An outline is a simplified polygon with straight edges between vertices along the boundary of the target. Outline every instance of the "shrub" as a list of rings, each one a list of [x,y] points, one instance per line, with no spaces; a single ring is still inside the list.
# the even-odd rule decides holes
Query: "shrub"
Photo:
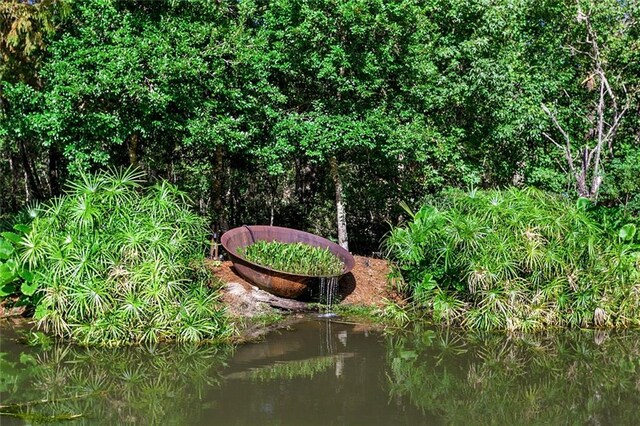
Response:
[[[0,300],[10,296],[17,295],[21,293],[28,296],[35,290],[32,286],[32,275],[29,271],[22,267],[18,258],[16,247],[21,242],[21,235],[8,231],[0,233]],[[22,225],[17,225],[18,231]]]
[[[35,315],[38,327],[57,336],[69,338],[83,344],[112,345],[155,342],[168,340],[195,341],[224,337],[229,331],[223,311],[216,301],[217,295],[207,288],[209,277],[203,265],[203,245],[207,232],[203,221],[186,207],[188,201],[183,193],[166,181],[144,190],[140,185],[142,173],[132,170],[93,174],[82,174],[79,180],[71,183],[66,194],[41,207],[39,214],[32,222],[31,229],[22,241],[22,260],[34,273],[34,287],[38,289]]]
[[[9,219],[0,222],[0,241],[0,301],[6,303],[7,299],[11,299],[8,304],[14,304],[17,306],[30,305],[32,301],[32,296],[35,291],[35,287],[33,284],[33,274],[20,263],[20,244],[25,233],[29,231],[30,227],[24,223],[30,223],[35,216],[37,208],[31,204],[17,214],[12,215]]]
[[[506,191],[476,191],[466,194],[460,191],[448,191],[437,204],[423,206],[407,224],[392,230],[385,242],[388,253],[396,262],[397,267],[393,277],[415,304],[424,308],[437,320],[482,329],[534,330],[550,326],[598,327],[640,325],[640,251],[634,242],[635,226],[630,224],[614,231],[611,227],[620,225],[608,219],[606,226],[600,224],[588,210],[588,202],[582,198],[576,205],[564,199],[533,189],[511,189]]]

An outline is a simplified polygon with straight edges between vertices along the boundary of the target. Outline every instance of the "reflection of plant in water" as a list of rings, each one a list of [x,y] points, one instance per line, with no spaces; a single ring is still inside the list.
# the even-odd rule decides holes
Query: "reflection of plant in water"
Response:
[[[249,379],[260,381],[265,381],[281,379],[306,378],[312,378],[317,374],[326,370],[335,365],[340,356],[324,356],[322,357],[316,357],[302,360],[278,362],[270,366],[254,369],[248,374]]]
[[[422,409],[442,416],[449,422],[457,424],[481,423],[506,424],[541,423],[545,424],[566,422],[579,424],[599,422],[631,424],[637,416],[637,407],[640,401],[640,337],[637,333],[621,334],[609,337],[601,332],[580,332],[555,335],[521,336],[517,338],[486,333],[465,333],[448,330],[418,330],[414,333],[389,338],[388,350],[389,376],[392,396],[408,396],[414,404]]]
[[[18,413],[28,410],[29,406],[34,404],[24,404],[17,403],[17,400],[21,401],[37,401],[42,399],[41,393],[35,391],[30,385],[40,373],[43,368],[37,361],[35,357],[26,353],[22,353],[18,356],[12,357],[8,353],[0,352],[0,413],[22,417]],[[62,415],[70,414],[60,410],[57,414]]]
[[[0,364],[3,381],[14,385],[2,387],[4,411],[31,420],[40,420],[52,417],[59,420],[61,416],[80,415],[93,424],[117,424],[126,423],[163,424],[182,423],[199,410],[194,410],[193,405],[198,403],[207,387],[219,385],[219,377],[211,372],[223,365],[230,352],[230,347],[199,346],[110,349],[96,349],[90,350],[69,346],[59,346],[35,355],[20,354],[20,361],[10,361],[4,358]]]

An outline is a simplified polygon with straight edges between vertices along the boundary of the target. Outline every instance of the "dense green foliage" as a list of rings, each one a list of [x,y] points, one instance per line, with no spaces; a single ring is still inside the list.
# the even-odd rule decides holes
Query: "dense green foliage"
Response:
[[[57,336],[68,338],[83,344],[114,345],[132,343],[150,343],[168,340],[195,341],[225,337],[230,331],[222,309],[216,301],[216,294],[207,287],[210,280],[203,263],[203,255],[206,229],[201,218],[189,211],[185,195],[170,184],[163,181],[148,189],[140,188],[141,173],[134,170],[81,175],[81,179],[72,182],[67,193],[42,206],[22,242],[22,262],[35,274],[29,294],[35,294],[37,326]]]
[[[581,198],[577,204],[533,189],[522,190],[512,189],[507,191],[449,191],[436,205],[426,204],[414,215],[409,223],[393,230],[386,241],[388,252],[398,265],[397,276],[400,287],[411,296],[414,303],[423,308],[436,320],[481,329],[538,330],[555,326],[587,327],[640,326],[640,246],[635,238],[635,225],[614,222],[601,226],[587,210],[589,202]]]
[[[261,240],[243,248],[239,249],[239,254],[243,257],[251,262],[279,271],[305,275],[318,276],[331,276],[340,275],[344,268],[343,262],[338,258],[327,248],[325,249],[308,245],[303,243],[283,243],[276,241],[267,241]]]
[[[572,156],[595,138],[600,77],[594,75],[594,63],[588,54],[586,17],[596,33],[605,73],[621,109],[629,106],[597,173],[603,180],[598,200],[603,204],[639,208],[638,90],[639,86],[638,1],[486,0],[364,0],[190,1],[91,0],[72,2],[69,13],[59,14],[60,1],[39,2],[39,11],[22,8],[57,32],[42,31],[42,47],[38,49],[37,67],[26,67],[35,77],[27,81],[5,73],[0,84],[0,214],[18,210],[25,201],[59,195],[63,180],[91,167],[141,165],[151,176],[166,178],[190,194],[211,225],[224,228],[249,223],[273,223],[335,236],[335,197],[342,191],[352,251],[374,252],[388,222],[397,224],[400,200],[414,202],[444,187],[532,185],[556,192],[574,193],[574,177],[568,171],[564,152],[542,134],[560,142],[564,139],[540,105],[546,105],[570,136]],[[31,60],[14,52],[12,64]]]
[[[632,215],[640,212],[640,102],[640,2],[611,0],[428,0],[316,0],[235,1],[51,0],[30,3],[12,0],[0,6],[3,60],[0,85],[0,221],[32,200],[56,199],[64,182],[100,168],[139,166],[151,177],[165,179],[192,197],[209,227],[217,230],[248,223],[271,223],[336,236],[342,244],[348,227],[350,250],[362,253],[377,251],[381,236],[406,215],[398,205],[403,201],[415,205],[449,187],[470,188],[534,187],[572,199],[583,194],[600,207],[621,208]],[[483,328],[537,329],[549,325],[600,326],[636,324],[637,250],[608,213],[595,217],[569,201],[531,191],[509,191],[470,198],[452,196],[442,210],[422,209],[415,217],[414,229],[423,221],[438,221],[433,231],[397,229],[392,251],[400,263],[409,294],[437,318]],[[23,284],[15,261],[3,258],[6,293],[22,285],[27,296],[45,281],[40,274]],[[58,334],[69,333],[43,304],[39,312]],[[86,213],[73,213],[80,230],[94,207],[85,205]],[[58,228],[59,235],[47,234],[61,245],[65,230]],[[88,335],[95,331],[73,326],[73,333]],[[42,260],[31,249],[32,265]],[[403,243],[403,232],[417,241]],[[494,195],[508,201],[492,205]],[[53,200],[48,211],[65,203]],[[503,208],[509,201],[523,206]]]
[[[2,232],[0,235],[0,298],[2,298],[16,294],[32,294],[32,286],[33,276],[21,263],[19,257],[19,247],[21,240],[21,236],[13,232]],[[21,225],[16,225],[16,231],[29,229]]]

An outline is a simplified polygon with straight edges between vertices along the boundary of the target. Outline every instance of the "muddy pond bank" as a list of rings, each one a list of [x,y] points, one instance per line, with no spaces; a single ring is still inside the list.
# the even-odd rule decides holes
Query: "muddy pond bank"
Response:
[[[249,318],[274,312],[273,308],[279,309],[283,312],[300,312],[314,308],[309,303],[313,300],[299,301],[276,298],[260,290],[242,278],[234,269],[230,261],[225,261],[220,264],[210,265],[214,275],[224,283],[222,300],[232,316]],[[389,273],[389,263],[385,260],[359,256],[355,256],[355,266],[351,272],[345,275],[339,280],[337,298],[341,306],[357,306],[369,308],[381,308],[387,300],[399,301],[399,296],[387,286],[387,277]]]

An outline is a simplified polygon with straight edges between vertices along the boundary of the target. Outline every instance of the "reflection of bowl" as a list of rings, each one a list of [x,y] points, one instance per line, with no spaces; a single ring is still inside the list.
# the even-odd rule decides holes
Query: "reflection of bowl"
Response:
[[[340,246],[324,238],[305,232],[288,228],[272,226],[242,226],[228,231],[221,237],[221,243],[228,253],[236,270],[242,277],[274,295],[289,298],[295,298],[304,294],[311,283],[316,278],[325,278],[338,277],[349,272],[355,266],[355,260],[349,252]],[[316,247],[328,249],[342,261],[344,266],[342,271],[339,275],[329,276],[319,276],[295,274],[274,270],[270,268],[256,264],[245,259],[238,253],[238,249],[248,246],[259,240],[292,243],[300,242]]]

